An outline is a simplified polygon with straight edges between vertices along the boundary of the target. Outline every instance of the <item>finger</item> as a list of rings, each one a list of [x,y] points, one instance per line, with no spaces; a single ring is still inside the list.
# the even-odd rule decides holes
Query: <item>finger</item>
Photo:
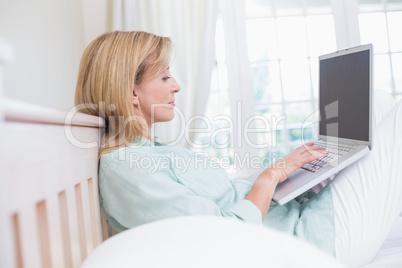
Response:
[[[326,152],[328,153],[329,151],[324,148],[317,146],[304,146],[304,152],[314,151],[318,151],[322,152],[320,151]]]
[[[307,149],[314,145],[314,142],[310,142],[305,144],[304,144],[298,148],[300,148]]]
[[[310,147],[306,150],[309,151],[315,151],[328,153],[330,151],[326,149],[321,147],[315,146],[314,147]]]
[[[311,143],[307,143],[302,146],[303,147],[307,149],[317,149],[326,150],[326,148],[315,145],[314,144],[312,141]]]
[[[312,146],[308,148],[315,150],[328,151],[327,149],[322,147],[316,146]]]
[[[323,157],[328,154],[328,151],[324,150],[315,150],[310,152],[314,159],[318,159]]]
[[[323,157],[324,156],[329,153],[329,151],[322,148],[317,147],[314,149],[312,148],[305,151],[305,155],[311,155],[315,158],[314,159]]]

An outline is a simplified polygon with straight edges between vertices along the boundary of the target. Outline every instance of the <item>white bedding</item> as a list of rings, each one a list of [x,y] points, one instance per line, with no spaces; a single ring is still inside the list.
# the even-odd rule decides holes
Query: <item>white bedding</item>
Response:
[[[163,220],[140,226],[116,235],[102,243],[85,261],[81,267],[86,268],[121,267],[228,267],[234,268],[239,267],[343,267],[331,257],[302,241],[291,236],[264,227],[212,216],[190,216]],[[362,267],[366,268],[393,267],[402,267],[402,217],[399,217],[387,239],[371,263]]]
[[[210,268],[219,267],[243,268],[249,267],[342,267],[331,256],[327,255],[311,245],[294,237],[265,227],[213,216],[192,216],[188,217],[172,218],[143,225],[123,232],[105,241],[83,262],[83,268],[121,267],[206,267]]]
[[[368,264],[362,267],[367,268],[402,267],[402,215],[396,221],[389,235],[378,252],[374,259]]]

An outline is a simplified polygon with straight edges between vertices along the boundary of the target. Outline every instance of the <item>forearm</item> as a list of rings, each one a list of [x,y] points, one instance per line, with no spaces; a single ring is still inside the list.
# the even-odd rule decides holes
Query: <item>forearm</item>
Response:
[[[248,200],[255,204],[261,212],[262,219],[264,219],[268,211],[270,204],[272,200],[275,189],[279,181],[279,177],[275,175],[274,170],[266,169],[259,175],[252,188],[246,198],[244,198]]]

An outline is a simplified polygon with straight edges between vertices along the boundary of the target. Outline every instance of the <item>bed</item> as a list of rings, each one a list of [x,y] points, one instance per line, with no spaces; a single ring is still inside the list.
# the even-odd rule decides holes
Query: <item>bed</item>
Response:
[[[160,266],[171,267],[254,267],[266,266],[270,263],[276,267],[308,266],[313,267],[341,267],[332,258],[296,238],[261,227],[210,216],[197,216],[169,219],[144,225],[121,233],[109,238],[114,233],[100,212],[97,180],[99,139],[104,122],[99,118],[69,111],[57,110],[3,98],[0,103],[0,158],[2,187],[0,189],[0,267],[156,267]],[[397,219],[389,236],[373,261],[364,267],[402,267],[402,216]],[[268,257],[265,252],[271,253]]]

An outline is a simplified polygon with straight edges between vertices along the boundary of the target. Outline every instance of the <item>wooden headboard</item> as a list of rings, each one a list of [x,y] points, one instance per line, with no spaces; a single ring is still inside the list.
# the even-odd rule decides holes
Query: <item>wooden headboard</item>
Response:
[[[98,196],[98,154],[101,129],[104,125],[104,120],[94,116],[48,108],[3,98],[0,104],[0,220],[1,237],[0,242],[0,267],[78,267],[89,253],[108,236],[104,218],[103,231]]]

